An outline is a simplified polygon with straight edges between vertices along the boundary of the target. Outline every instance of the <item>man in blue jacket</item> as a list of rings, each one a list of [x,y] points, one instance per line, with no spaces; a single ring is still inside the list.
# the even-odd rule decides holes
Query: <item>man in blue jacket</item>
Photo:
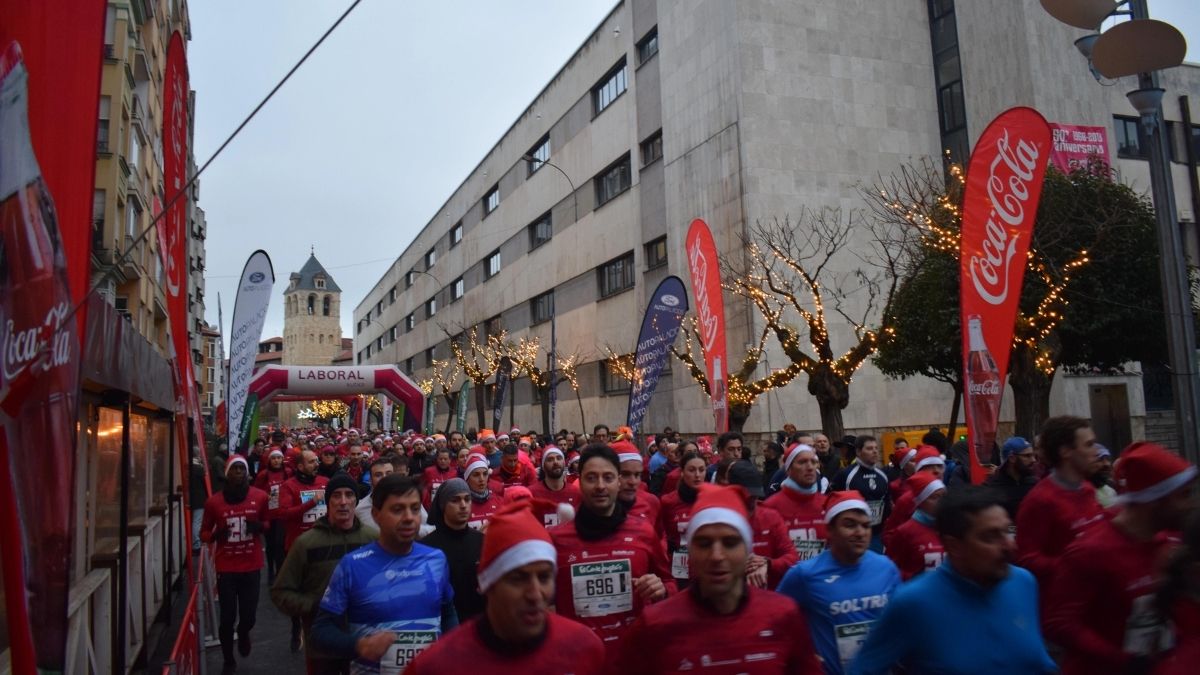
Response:
[[[885,674],[899,664],[914,672],[952,672],[979,675],[1018,673],[1054,673],[1058,669],[1048,655],[1040,632],[1037,583],[1029,571],[1012,565],[1016,547],[1009,535],[1010,520],[997,494],[981,487],[966,487],[947,494],[940,503],[936,526],[946,552],[942,566],[920,576],[897,591],[848,671],[853,675]]]

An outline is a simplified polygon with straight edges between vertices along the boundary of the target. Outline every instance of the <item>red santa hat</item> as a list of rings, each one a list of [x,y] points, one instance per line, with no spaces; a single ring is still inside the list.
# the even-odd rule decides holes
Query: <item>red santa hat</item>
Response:
[[[268,459],[273,457],[278,456],[282,458],[284,454],[278,447],[274,447],[268,454]]]
[[[468,456],[468,458],[464,476],[469,477],[475,470],[479,469],[490,470],[490,461],[482,454],[473,453]]]
[[[480,431],[478,438],[480,442],[488,440],[495,440],[496,438],[495,432],[489,429],[484,429]]]
[[[918,506],[940,489],[945,489],[945,484],[931,474],[927,473],[918,473],[907,479],[906,483],[909,490],[912,494],[914,498],[914,506]]]
[[[1113,472],[1119,493],[1118,502],[1142,504],[1162,499],[1191,482],[1197,475],[1197,468],[1160,445],[1143,441],[1131,444],[1121,455]]]
[[[555,455],[565,460],[564,452],[556,446],[551,445],[546,447],[542,454],[541,463],[544,465],[549,456]]]
[[[522,432],[520,428],[513,426],[509,432],[510,436],[520,436]]]
[[[803,453],[809,453],[816,457],[816,452],[814,448],[806,444],[801,444],[797,443],[790,448],[785,460],[783,469],[786,473],[789,470],[792,463],[796,459]]]
[[[496,440],[500,441],[501,440],[509,440],[510,438],[508,434],[502,433],[496,437]]]
[[[234,465],[240,464],[248,473],[249,469],[247,461],[242,455],[236,454],[232,454],[227,460],[225,464],[225,474],[227,475]]]
[[[485,593],[492,585],[509,572],[535,562],[549,562],[553,567],[557,558],[556,550],[545,528],[532,513],[532,501],[527,499],[507,504],[490,518],[484,539],[477,577],[480,590]]]
[[[902,470],[917,456],[918,452],[916,448],[910,448],[905,448],[903,453],[895,455],[898,459],[897,467]]]
[[[824,520],[826,524],[832,523],[835,518],[843,513],[853,510],[858,510],[870,515],[871,511],[861,493],[855,490],[842,491],[830,493],[826,502]]]
[[[917,453],[913,459],[916,463],[915,470],[919,471],[926,466],[937,465],[945,466],[945,462],[938,450],[932,446],[924,445],[919,447]]]
[[[628,441],[618,441],[610,444],[611,449],[618,454],[619,463],[630,461],[644,462],[643,458],[634,444]]]
[[[722,524],[730,526],[737,530],[742,537],[748,548],[752,546],[753,537],[745,504],[747,496],[743,488],[735,486],[720,486],[712,484],[702,484],[692,510],[691,518],[686,531],[686,537],[689,541],[701,527],[714,524]]]

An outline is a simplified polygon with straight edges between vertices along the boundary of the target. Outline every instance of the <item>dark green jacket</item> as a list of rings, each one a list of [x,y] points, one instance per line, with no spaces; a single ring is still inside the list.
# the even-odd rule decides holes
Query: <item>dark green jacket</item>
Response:
[[[291,547],[270,591],[272,602],[287,615],[299,617],[303,620],[306,634],[334,570],[343,556],[379,538],[378,530],[363,524],[356,518],[353,527],[348,531],[337,530],[330,525],[327,518],[320,518],[311,529],[298,537]],[[309,648],[310,641],[305,639],[307,656],[318,658],[323,656]]]

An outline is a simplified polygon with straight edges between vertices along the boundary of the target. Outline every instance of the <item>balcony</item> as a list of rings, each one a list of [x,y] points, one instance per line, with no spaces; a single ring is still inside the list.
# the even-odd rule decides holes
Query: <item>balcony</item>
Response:
[[[124,237],[124,245],[123,254],[127,252],[129,254],[123,256],[119,268],[120,272],[129,280],[140,278],[142,274],[140,262],[145,241],[136,243],[136,249],[131,251],[135,245],[133,236],[126,234]]]
[[[109,143],[107,139],[97,139],[96,149],[97,153],[100,156],[106,157],[112,155],[109,147]]]
[[[151,78],[151,71],[148,57],[145,50],[141,45],[139,40],[134,50],[133,69],[133,74],[135,82],[149,82]]]
[[[102,50],[103,60],[110,62],[116,62],[116,53],[114,44],[108,43],[110,44],[104,44]]]

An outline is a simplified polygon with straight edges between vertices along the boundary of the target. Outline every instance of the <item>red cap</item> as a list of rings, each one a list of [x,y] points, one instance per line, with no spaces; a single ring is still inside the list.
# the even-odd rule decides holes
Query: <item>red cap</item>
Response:
[[[824,520],[826,524],[830,523],[839,515],[851,510],[859,510],[865,512],[869,517],[871,510],[861,493],[855,490],[847,490],[849,491],[831,492],[826,500]]]
[[[918,506],[940,489],[945,489],[945,484],[932,474],[926,473],[917,473],[907,479],[906,484],[908,489],[914,497],[914,506]]]
[[[1197,468],[1175,454],[1159,445],[1142,441],[1128,446],[1118,460],[1114,469],[1114,475],[1120,495],[1120,503],[1148,503],[1165,497],[1197,478]]]
[[[609,447],[618,454],[619,462],[632,461],[644,461],[640,453],[634,444],[628,441],[623,440],[610,443]]]
[[[945,463],[941,456],[941,454],[935,447],[927,445],[923,445],[918,448],[917,453],[913,459],[915,463],[915,470],[918,471],[926,466],[933,465],[944,465]]]
[[[720,524],[731,526],[741,534],[748,548],[753,545],[753,537],[745,504],[747,495],[743,488],[735,486],[720,486],[712,484],[702,484],[692,510],[685,537],[690,540],[699,529],[707,525]]]
[[[477,579],[481,591],[485,592],[505,574],[530,563],[545,561],[554,565],[557,559],[555,547],[545,528],[532,513],[530,500],[521,500],[506,505],[490,518],[484,538]]]

